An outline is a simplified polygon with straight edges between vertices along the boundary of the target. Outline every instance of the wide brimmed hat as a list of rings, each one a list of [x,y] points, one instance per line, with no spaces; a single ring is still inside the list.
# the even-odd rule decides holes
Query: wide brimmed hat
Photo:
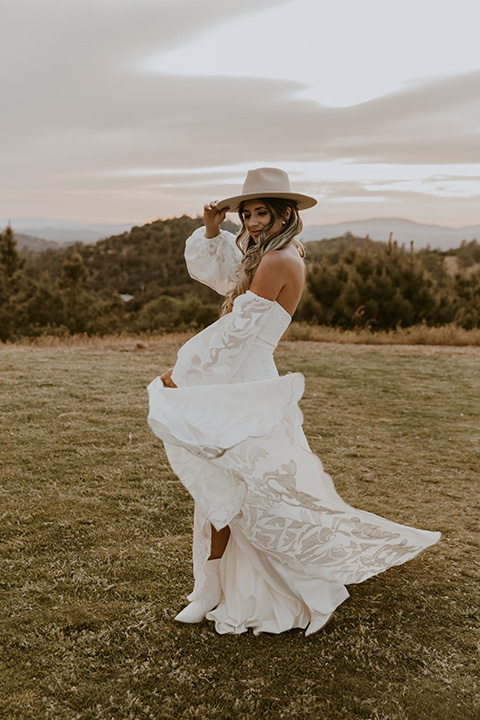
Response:
[[[318,201],[314,198],[304,194],[292,192],[291,190],[289,178],[286,172],[277,168],[264,167],[255,169],[249,170],[243,186],[241,194],[221,200],[217,205],[217,209],[221,210],[228,207],[230,212],[237,211],[241,202],[257,198],[279,198],[296,201],[299,210],[303,210],[314,206]]]

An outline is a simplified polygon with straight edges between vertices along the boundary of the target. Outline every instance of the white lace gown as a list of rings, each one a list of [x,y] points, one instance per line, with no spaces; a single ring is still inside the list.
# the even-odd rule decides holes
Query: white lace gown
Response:
[[[279,377],[273,358],[274,349],[292,319],[280,305],[248,292],[235,300],[233,311],[188,341],[179,351],[172,377],[178,389],[164,388],[159,377],[148,386],[150,407],[148,421],[154,433],[164,441],[170,465],[195,500],[193,552],[195,587],[188,599],[194,599],[203,581],[205,563],[210,551],[210,522],[219,530],[228,524],[232,532],[220,565],[223,598],[217,608],[207,614],[219,633],[265,632],[279,633],[292,628],[306,628],[307,635],[321,628],[338,605],[348,597],[346,584],[357,583],[408,560],[439,540],[440,534],[404,526],[350,506],[341,499],[317,456],[311,452],[302,429],[302,415],[298,405],[304,389],[304,377],[298,372]],[[224,294],[232,285],[241,256],[232,234],[223,232],[215,239],[206,239],[202,227],[187,240],[185,256],[190,275]]]

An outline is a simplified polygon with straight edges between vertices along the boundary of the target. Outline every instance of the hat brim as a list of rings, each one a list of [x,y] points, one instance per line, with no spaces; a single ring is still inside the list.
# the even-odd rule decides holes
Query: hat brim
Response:
[[[298,193],[291,193],[266,191],[262,193],[250,193],[227,198],[220,201],[217,205],[217,210],[220,211],[228,207],[228,212],[234,212],[238,211],[240,204],[245,201],[257,198],[278,198],[296,201],[298,210],[304,210],[312,207],[317,204],[317,200],[313,197]]]

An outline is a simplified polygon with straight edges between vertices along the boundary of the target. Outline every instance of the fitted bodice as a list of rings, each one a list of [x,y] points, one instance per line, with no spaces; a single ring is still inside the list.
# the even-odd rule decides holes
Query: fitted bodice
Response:
[[[291,322],[291,317],[285,309],[275,301],[270,316],[267,323],[262,327],[251,348],[233,379],[233,382],[239,382],[254,381],[268,379],[279,376],[273,357],[274,351],[283,335]]]

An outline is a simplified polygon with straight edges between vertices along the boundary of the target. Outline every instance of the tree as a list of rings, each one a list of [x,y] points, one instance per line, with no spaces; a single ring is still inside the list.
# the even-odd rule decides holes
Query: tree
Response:
[[[307,272],[308,302],[301,306],[299,315],[301,319],[336,325],[346,328],[365,326],[377,329],[387,329],[423,322],[435,323],[438,300],[435,284],[413,252],[407,253],[391,241],[380,250],[372,251],[368,240],[361,249],[350,247],[340,255],[337,262],[332,262],[327,255],[318,263],[313,263]]]
[[[220,312],[220,304],[204,304],[199,298],[192,296],[183,299],[179,299],[168,296],[160,296],[143,306],[135,320],[135,330],[140,331],[152,331],[161,332],[178,331],[201,328],[217,320]]]
[[[28,290],[29,284],[23,271],[24,261],[19,255],[14,234],[9,224],[6,229],[0,234],[0,340],[4,341],[9,339],[13,339],[19,335],[25,323],[25,300]]]
[[[456,307],[455,322],[465,328],[468,329],[480,327],[480,271],[468,275],[458,273],[455,277],[455,286],[456,296],[455,301]]]
[[[88,328],[89,319],[91,319],[95,298],[90,295],[88,291],[89,279],[88,273],[83,259],[76,249],[75,249],[69,257],[64,261],[61,276],[58,280],[58,285],[63,303],[64,307],[64,323],[71,332],[86,332]]]
[[[28,321],[28,335],[38,335],[45,332],[66,331],[67,329],[64,324],[64,306],[60,292],[57,286],[51,282],[48,272],[45,272],[42,277],[35,285],[26,303],[26,309]]]

